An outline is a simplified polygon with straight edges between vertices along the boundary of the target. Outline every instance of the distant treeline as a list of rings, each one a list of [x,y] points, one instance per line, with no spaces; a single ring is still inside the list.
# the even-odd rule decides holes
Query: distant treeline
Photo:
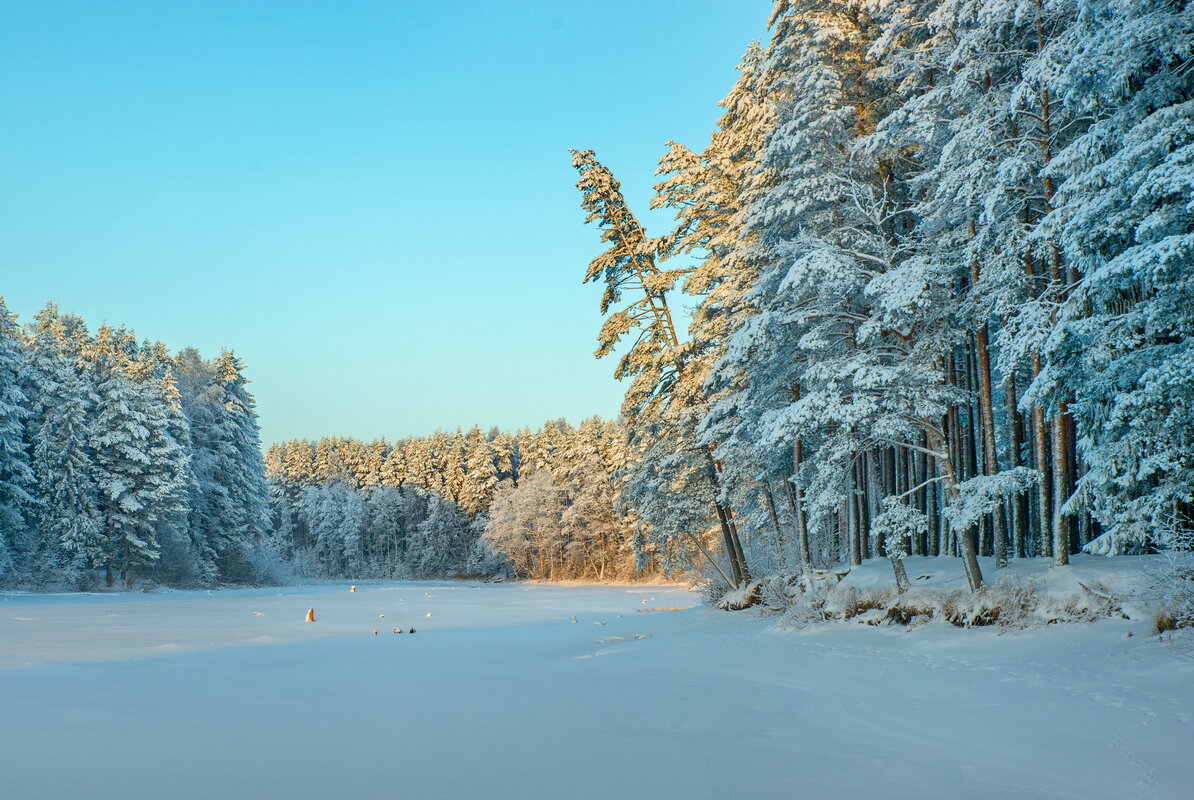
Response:
[[[184,586],[258,582],[266,576],[264,540],[269,530],[267,496],[254,402],[247,389],[241,362],[229,350],[208,361],[191,348],[172,355],[160,342],[140,341],[127,328],[102,325],[92,334],[81,319],[48,305],[22,328],[0,298],[0,584],[19,587],[112,585],[148,581]]]
[[[396,441],[325,438],[312,442],[297,440],[270,446],[265,455],[277,548],[304,574],[333,577],[418,577],[503,574],[542,579],[627,579],[637,575],[632,544],[636,521],[616,510],[613,477],[624,461],[623,433],[617,424],[593,418],[573,427],[561,420],[512,434],[478,428]],[[643,563],[653,562],[652,554],[643,552]]]

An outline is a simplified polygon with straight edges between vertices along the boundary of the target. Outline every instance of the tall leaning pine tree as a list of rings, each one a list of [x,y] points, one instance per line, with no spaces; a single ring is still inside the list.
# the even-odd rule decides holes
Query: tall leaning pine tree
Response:
[[[584,281],[603,280],[606,286],[600,308],[607,316],[599,334],[598,358],[610,355],[631,331],[639,331],[619,361],[614,374],[618,380],[630,378],[622,409],[633,437],[636,426],[676,427],[666,416],[673,391],[688,368],[666,296],[686,270],[659,270],[656,261],[661,243],[649,236],[630,209],[612,172],[599,163],[591,150],[572,151],[573,165],[581,175],[576,187],[582,192],[582,208],[588,212],[585,222],[598,222],[608,249],[591,261]],[[716,465],[711,452],[682,431],[676,440],[679,447],[699,452],[706,476],[713,489],[712,501],[731,573],[724,577],[737,586],[750,580],[742,544],[729,507],[721,499]],[[610,312],[629,292],[635,296],[628,303]]]

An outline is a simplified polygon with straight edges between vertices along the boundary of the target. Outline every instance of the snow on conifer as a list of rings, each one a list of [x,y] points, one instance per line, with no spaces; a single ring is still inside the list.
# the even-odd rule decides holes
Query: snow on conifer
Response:
[[[251,396],[244,390],[240,364],[204,361],[193,350],[171,355],[160,342],[139,342],[129,330],[105,325],[90,334],[82,320],[49,304],[22,330],[0,302],[0,445],[5,451],[0,461],[0,560],[4,568],[0,579],[14,586],[92,586],[98,579],[111,584],[148,580],[187,585],[254,579],[250,553],[265,532],[266,488]],[[205,403],[201,398],[215,384],[219,391],[218,403]],[[235,558],[219,563],[220,550],[238,553]],[[222,459],[208,449],[214,437]],[[221,366],[228,386],[219,384]]]
[[[28,555],[27,536],[27,513],[33,498],[29,492],[34,481],[25,436],[25,420],[29,413],[26,396],[21,388],[25,357],[15,317],[0,298],[0,577],[9,572],[22,557]]]

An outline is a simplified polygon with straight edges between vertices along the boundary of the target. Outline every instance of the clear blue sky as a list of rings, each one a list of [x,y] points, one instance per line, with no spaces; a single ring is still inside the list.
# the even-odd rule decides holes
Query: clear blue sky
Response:
[[[231,346],[248,364],[266,441],[325,435],[398,437],[477,423],[511,428],[616,411],[622,389],[611,377],[614,362],[593,360],[600,288],[579,284],[586,264],[599,250],[597,229],[585,226],[566,149],[591,147],[618,174],[631,201],[645,211],[656,160],[668,138],[703,145],[744,46],[763,35],[769,0],[503,0],[351,2],[62,2],[2,0],[0,9],[0,293],[24,320],[50,299],[96,323],[122,323],[173,348],[196,346],[208,355]]]

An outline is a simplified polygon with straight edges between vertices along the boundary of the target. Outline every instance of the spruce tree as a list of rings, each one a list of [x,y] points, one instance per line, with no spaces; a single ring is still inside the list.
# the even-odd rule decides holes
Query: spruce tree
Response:
[[[35,479],[30,464],[30,456],[25,438],[25,421],[29,414],[28,401],[21,387],[25,365],[25,354],[16,320],[0,296],[0,578],[4,577],[32,549],[28,537],[28,512],[33,499],[30,492]]]
[[[52,393],[52,401],[45,404],[34,450],[33,468],[37,478],[39,532],[53,560],[52,569],[69,582],[81,581],[84,571],[103,565],[104,543],[103,521],[97,503],[96,466],[90,446],[91,414],[99,398],[88,384],[86,373],[75,370],[66,358],[56,353],[45,357],[45,365],[51,380],[42,389]]]
[[[157,561],[159,550],[156,533],[155,494],[159,488],[151,454],[153,421],[147,395],[136,381],[127,374],[129,363],[124,354],[128,344],[123,332],[102,328],[97,335],[95,362],[97,403],[92,445],[95,453],[97,487],[105,536],[103,555],[106,581],[110,586],[117,576],[127,581],[134,570]]]

